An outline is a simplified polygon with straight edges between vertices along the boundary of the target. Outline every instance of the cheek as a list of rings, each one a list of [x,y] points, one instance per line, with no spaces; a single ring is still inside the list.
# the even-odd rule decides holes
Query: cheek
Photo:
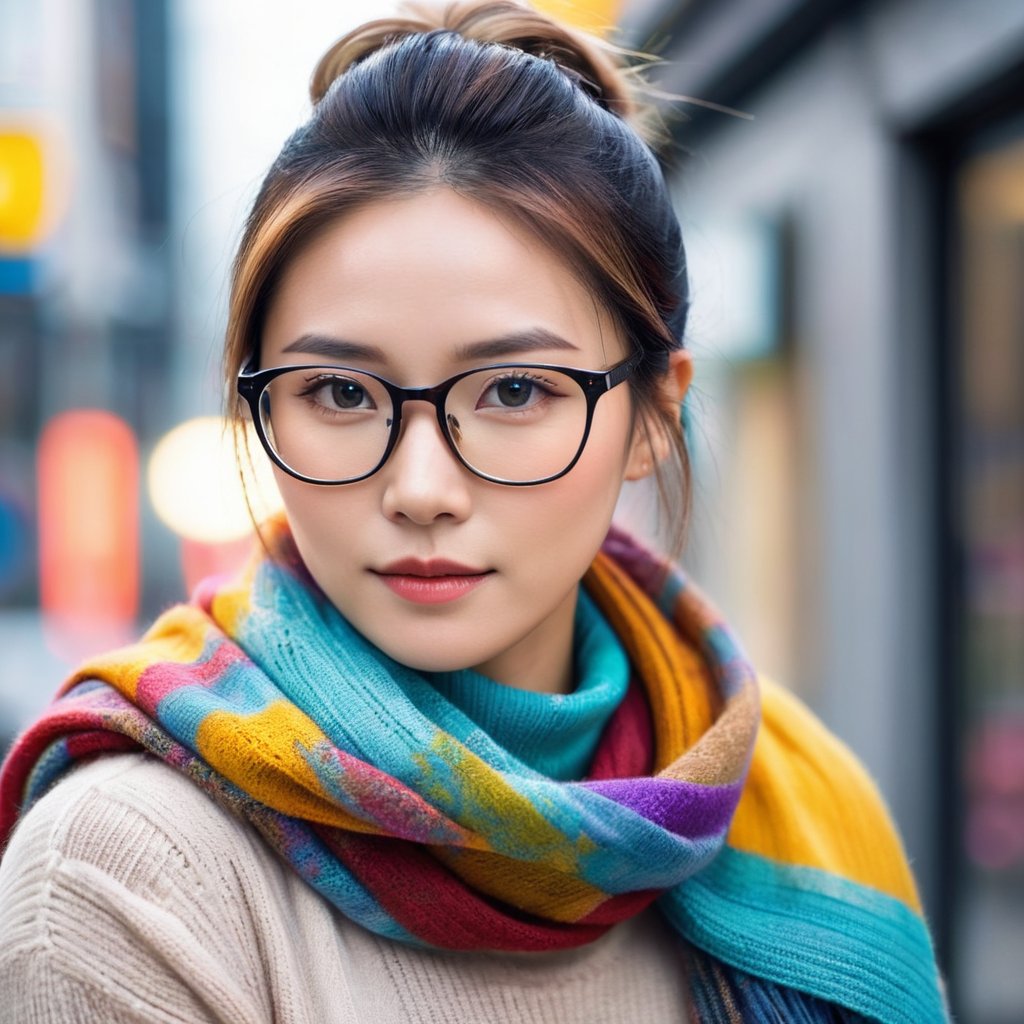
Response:
[[[294,531],[299,532],[316,534],[320,532],[317,527],[320,522],[327,519],[331,496],[327,489],[304,483],[284,473],[275,467],[276,480],[289,521]]]
[[[521,495],[503,496],[512,510],[502,516],[519,535],[525,535],[534,547],[543,539],[553,551],[552,557],[559,561],[563,552],[572,560],[582,561],[584,571],[604,538],[620,493],[628,454],[629,414],[628,405],[623,409],[608,409],[610,415],[600,418],[597,414],[586,447],[575,467],[564,477],[535,489],[523,488],[522,502],[514,501]]]
[[[566,479],[579,493],[581,498],[585,495],[597,497],[610,495],[613,506],[619,494],[628,462],[632,438],[632,416],[629,395],[623,388],[603,397],[596,410],[586,446],[576,466]]]
[[[333,591],[340,576],[348,572],[347,561],[353,550],[350,531],[345,525],[366,522],[365,500],[353,484],[346,488],[324,487],[303,483],[277,469],[276,477],[287,517],[296,543],[307,567],[320,586],[329,593]]]

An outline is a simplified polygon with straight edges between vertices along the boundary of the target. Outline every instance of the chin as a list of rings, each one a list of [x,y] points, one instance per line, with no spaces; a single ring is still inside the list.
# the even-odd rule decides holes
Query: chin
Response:
[[[490,651],[467,651],[459,646],[451,644],[435,644],[430,646],[419,644],[409,646],[377,643],[381,650],[391,658],[408,668],[422,672],[454,672],[470,668],[487,660]]]
[[[456,629],[447,628],[437,617],[419,622],[397,621],[388,629],[374,628],[374,620],[360,621],[359,615],[346,616],[350,624],[367,640],[390,658],[404,666],[419,671],[456,671],[478,663],[486,658],[492,645],[487,645],[488,650],[482,650],[478,640],[482,632],[480,626],[470,629],[463,623]],[[466,642],[473,636],[477,637],[478,643]]]

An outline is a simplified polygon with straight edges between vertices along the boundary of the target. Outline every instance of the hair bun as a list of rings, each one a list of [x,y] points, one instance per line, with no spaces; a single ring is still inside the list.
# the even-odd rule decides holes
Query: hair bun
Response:
[[[623,63],[623,51],[599,38],[561,23],[518,0],[452,0],[442,3],[408,0],[401,5],[402,15],[368,22],[338,39],[318,62],[311,80],[310,93],[314,104],[320,101],[334,80],[352,66],[379,49],[408,35],[443,30],[454,32],[469,40],[505,45],[553,62],[604,106],[626,120],[638,120],[641,111]]]

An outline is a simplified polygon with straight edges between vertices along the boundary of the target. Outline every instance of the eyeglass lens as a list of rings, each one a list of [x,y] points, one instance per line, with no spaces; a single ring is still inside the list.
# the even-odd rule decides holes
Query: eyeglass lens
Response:
[[[545,367],[484,368],[459,379],[446,396],[444,415],[451,440],[465,462],[481,474],[512,482],[528,482],[560,474],[575,458],[587,426],[587,400],[582,388],[573,378]],[[279,458],[294,471],[311,479],[338,483],[363,477],[378,466],[386,450],[395,413],[389,391],[374,377],[347,369],[336,373],[322,367],[285,372],[272,380],[263,393],[260,408],[263,430]]]

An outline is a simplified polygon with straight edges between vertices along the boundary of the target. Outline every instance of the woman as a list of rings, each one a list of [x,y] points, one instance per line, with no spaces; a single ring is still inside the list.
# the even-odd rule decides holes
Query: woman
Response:
[[[683,341],[688,301],[680,232],[656,161],[631,124],[637,109],[609,52],[512,0],[470,1],[362,27],[333,45],[313,74],[313,117],[288,140],[255,201],[235,263],[226,350],[227,378],[274,464],[287,515],[262,527],[263,547],[237,581],[212,581],[159,620],[139,645],[85,665],[7,759],[0,790],[4,836],[19,816],[0,871],[0,1020],[377,1021],[938,1021],[946,1018],[929,940],[900,843],[863,769],[795,700],[756,676],[727,626],[689,581],[610,524],[622,481],[655,475],[671,521],[683,526],[690,479],[677,413],[692,376]]]

